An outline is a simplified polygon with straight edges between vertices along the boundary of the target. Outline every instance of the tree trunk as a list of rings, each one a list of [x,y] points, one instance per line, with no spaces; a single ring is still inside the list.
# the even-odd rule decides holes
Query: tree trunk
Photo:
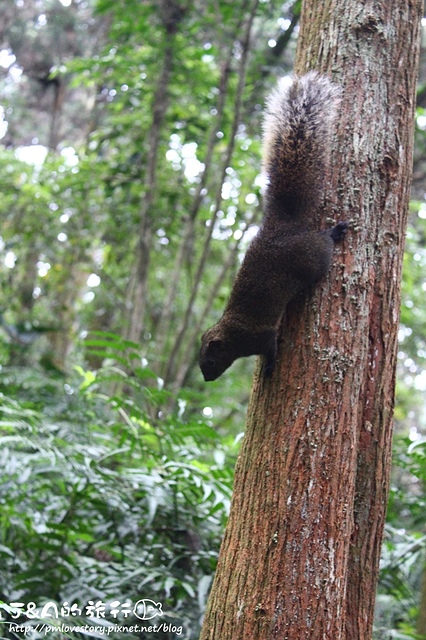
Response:
[[[344,246],[336,248],[333,266],[327,278],[290,306],[283,323],[276,369],[271,380],[263,379],[257,367],[248,411],[246,433],[237,465],[232,507],[200,640],[303,640],[368,640],[371,636],[379,557],[388,489],[401,273],[412,161],[413,116],[422,4],[420,0],[331,1],[324,3],[304,0],[296,68],[300,74],[313,67],[332,76],[343,86],[344,94],[326,197],[330,218],[352,221]],[[318,226],[330,226],[324,215]]]
[[[161,73],[154,96],[152,125],[148,137],[148,147],[144,197],[141,204],[140,219],[134,264],[126,295],[125,308],[128,313],[128,321],[125,336],[128,340],[139,342],[144,325],[148,288],[148,280],[150,260],[150,252],[152,244],[152,209],[155,197],[157,178],[157,166],[159,149],[164,121],[169,101],[169,82],[172,70],[174,49],[174,34],[167,31],[167,39]]]

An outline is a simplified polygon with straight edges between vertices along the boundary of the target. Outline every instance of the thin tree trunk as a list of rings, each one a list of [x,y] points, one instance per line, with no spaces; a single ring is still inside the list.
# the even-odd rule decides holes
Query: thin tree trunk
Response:
[[[51,150],[55,151],[60,141],[60,121],[62,114],[64,102],[66,85],[64,79],[58,77],[52,82],[53,92],[53,101],[51,118],[50,122],[49,139],[48,145]]]
[[[51,348],[51,363],[59,370],[63,372],[67,371],[69,360],[69,356],[75,343],[77,331],[76,314],[76,307],[77,301],[81,295],[87,280],[87,272],[81,268],[81,264],[78,259],[72,260],[72,256],[70,256],[68,276],[65,278],[66,268],[64,271],[64,278],[55,298],[54,309],[54,325],[58,329],[49,333],[49,340]]]
[[[204,160],[204,169],[194,195],[193,204],[187,220],[184,235],[179,248],[172,273],[172,278],[157,327],[158,353],[162,354],[169,334],[174,302],[178,293],[179,283],[185,261],[192,252],[192,240],[194,233],[194,227],[202,202],[207,180],[211,167],[214,147],[217,142],[217,134],[221,126],[231,67],[230,63],[232,51],[230,49],[227,59],[222,66],[221,79],[219,85],[219,93],[214,124],[211,130]]]
[[[200,640],[367,640],[371,638],[378,565],[388,488],[401,272],[412,160],[413,114],[422,4],[420,0],[332,1],[324,3],[304,0],[296,68],[300,74],[313,67],[340,80],[345,92],[336,129],[340,140],[332,150],[333,163],[327,196],[329,217],[351,220],[351,228],[342,249],[337,247],[329,276],[291,306],[283,322],[277,366],[271,380],[263,379],[257,366],[247,418],[246,433],[236,469],[234,492],[230,515]]]
[[[154,97],[152,126],[149,135],[147,165],[145,181],[145,193],[141,206],[140,219],[134,266],[129,281],[125,305],[128,310],[128,324],[125,337],[131,341],[139,342],[144,324],[148,290],[148,279],[152,238],[152,225],[150,216],[155,194],[157,174],[157,163],[162,127],[168,104],[168,88],[173,62],[173,36],[169,34],[166,41],[162,71]]]
[[[169,84],[173,68],[175,36],[187,10],[187,2],[178,0],[159,0],[158,9],[165,33],[164,57],[157,88],[154,95],[152,125],[149,133],[147,166],[145,180],[145,193],[141,208],[137,247],[134,266],[129,283],[125,304],[129,312],[129,317],[126,338],[138,342],[144,326],[146,306],[148,294],[148,281],[152,235],[151,209],[154,202],[156,192],[158,155],[162,129],[169,102]]]

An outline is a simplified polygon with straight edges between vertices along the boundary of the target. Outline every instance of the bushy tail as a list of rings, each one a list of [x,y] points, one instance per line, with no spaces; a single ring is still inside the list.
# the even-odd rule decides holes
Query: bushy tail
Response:
[[[308,210],[317,208],[321,197],[324,176],[330,151],[330,139],[331,127],[340,99],[340,88],[325,77],[315,72],[310,72],[300,77],[294,77],[287,83],[284,78],[268,99],[264,123],[263,166],[268,178],[266,202],[270,212],[281,217],[308,217],[314,214]]]

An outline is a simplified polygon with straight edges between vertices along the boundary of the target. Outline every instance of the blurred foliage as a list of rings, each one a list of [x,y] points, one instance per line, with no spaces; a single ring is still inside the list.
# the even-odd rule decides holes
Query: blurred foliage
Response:
[[[216,555],[229,507],[236,445],[233,438],[220,437],[202,416],[187,415],[186,401],[178,400],[179,409],[165,417],[157,413],[166,393],[152,372],[144,368],[137,344],[124,343],[117,335],[95,336],[89,345],[105,356],[105,365],[97,370],[82,370],[67,382],[10,366],[0,376],[1,511],[0,542],[2,581],[0,598],[5,604],[34,601],[41,607],[48,601],[56,602],[59,609],[65,601],[84,607],[93,599],[107,603],[115,601],[136,603],[141,597],[161,602],[165,616],[184,628],[184,637],[195,638],[215,564]],[[123,385],[136,391],[134,400],[123,391]],[[121,386],[119,395],[112,392],[118,380]],[[146,386],[146,381],[153,379],[157,386]],[[133,615],[125,624],[139,622]],[[59,632],[48,637],[63,638]]]

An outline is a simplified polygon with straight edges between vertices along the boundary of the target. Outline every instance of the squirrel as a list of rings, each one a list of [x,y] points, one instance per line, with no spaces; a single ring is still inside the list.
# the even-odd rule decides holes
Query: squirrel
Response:
[[[268,98],[264,122],[263,153],[263,166],[268,179],[264,202],[264,215],[261,227],[249,246],[235,281],[222,318],[202,336],[199,364],[205,381],[214,381],[238,358],[253,355],[263,355],[265,359],[264,373],[267,377],[272,374],[276,358],[278,328],[288,303],[301,291],[322,277],[330,267],[334,244],[343,239],[348,226],[347,222],[340,222],[330,230],[318,231],[313,229],[313,222],[323,196],[324,175],[329,162],[331,128],[340,99],[340,89],[327,78],[312,71],[303,76],[294,76],[290,85],[282,83]]]

